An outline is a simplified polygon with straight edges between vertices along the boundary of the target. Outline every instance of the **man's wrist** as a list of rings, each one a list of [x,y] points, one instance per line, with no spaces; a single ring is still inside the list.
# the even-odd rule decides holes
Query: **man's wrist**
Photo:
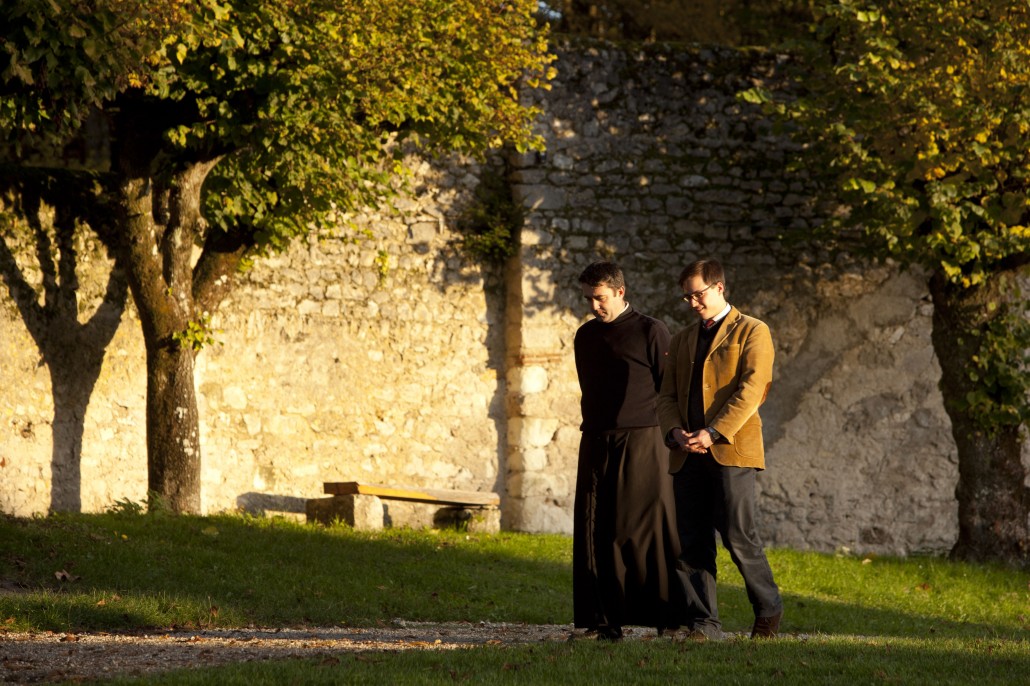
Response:
[[[712,440],[714,442],[720,438],[722,438],[718,431],[711,427],[706,427],[706,431],[709,433]]]

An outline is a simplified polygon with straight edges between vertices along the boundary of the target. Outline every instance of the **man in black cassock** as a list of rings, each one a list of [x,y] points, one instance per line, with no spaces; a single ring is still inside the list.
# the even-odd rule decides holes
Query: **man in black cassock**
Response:
[[[671,337],[666,324],[634,310],[625,299],[625,278],[619,266],[609,262],[597,262],[587,267],[578,279],[595,317],[578,328],[574,342],[576,366],[582,393],[582,435],[579,456],[574,513],[573,572],[574,613],[575,637],[594,635],[603,640],[620,640],[625,625],[651,626],[661,631],[678,627],[684,596],[674,569],[679,552],[668,451],[661,434],[655,405]]]

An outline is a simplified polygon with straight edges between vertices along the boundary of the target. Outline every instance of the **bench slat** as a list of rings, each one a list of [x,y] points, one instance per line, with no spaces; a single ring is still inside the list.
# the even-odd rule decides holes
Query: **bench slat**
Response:
[[[374,495],[381,498],[452,505],[495,506],[501,504],[498,493],[433,489],[418,489],[354,482],[324,482],[324,493],[334,495],[351,495],[355,494]]]

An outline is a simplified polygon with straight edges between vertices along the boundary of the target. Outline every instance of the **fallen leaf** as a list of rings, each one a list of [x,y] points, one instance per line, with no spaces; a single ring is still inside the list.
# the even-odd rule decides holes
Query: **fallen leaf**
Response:
[[[201,533],[207,536],[213,537],[217,537],[219,534],[219,530],[214,526],[209,526],[201,530]]]
[[[55,578],[60,581],[66,581],[71,582],[75,581],[80,578],[64,570],[59,571],[55,572]]]
[[[80,639],[74,634],[66,634],[59,640],[62,642],[76,642]]]

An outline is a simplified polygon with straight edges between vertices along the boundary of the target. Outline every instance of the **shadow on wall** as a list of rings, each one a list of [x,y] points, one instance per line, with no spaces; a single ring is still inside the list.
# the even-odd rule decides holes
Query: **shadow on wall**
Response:
[[[468,173],[462,181],[467,191],[463,199],[453,206],[453,213],[446,217],[451,236],[441,249],[429,281],[446,297],[450,288],[457,283],[469,288],[481,284],[487,313],[503,313],[500,317],[487,316],[484,342],[487,353],[486,367],[496,373],[497,385],[486,412],[495,427],[497,440],[492,453],[498,456],[497,473],[491,489],[506,499],[507,443],[507,397],[508,345],[507,334],[508,270],[512,268],[512,257],[518,253],[520,234],[524,221],[524,209],[514,201],[511,191],[512,160],[509,150],[489,157],[484,163],[469,166],[466,160],[458,163]],[[426,526],[425,517],[402,508],[398,521],[418,521]],[[440,187],[431,184],[414,189],[417,194],[423,194]],[[385,506],[385,524],[390,527],[394,522],[389,506]],[[428,251],[428,246],[416,244],[413,248],[420,254]],[[473,186],[469,181],[473,176],[477,180]]]
[[[7,207],[0,244],[0,275],[40,353],[40,365],[45,365],[50,375],[54,408],[52,421],[51,512],[78,512],[82,510],[81,458],[85,414],[109,344],[120,324],[127,300],[127,282],[117,267],[110,272],[101,303],[86,322],[80,322],[76,240],[80,206],[62,185],[45,178],[40,184],[26,183],[17,190],[21,203],[14,211]],[[38,287],[32,284],[15,257],[34,253],[42,278]],[[50,197],[59,193],[65,196],[54,210],[52,227],[46,219]],[[21,428],[22,435],[31,436],[33,429],[31,423]],[[27,238],[23,246],[16,243],[17,236]]]

